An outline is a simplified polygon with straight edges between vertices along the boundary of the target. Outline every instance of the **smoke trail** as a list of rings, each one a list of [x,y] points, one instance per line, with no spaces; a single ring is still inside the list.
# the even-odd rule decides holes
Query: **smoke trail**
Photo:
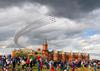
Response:
[[[42,18],[37,20],[30,24],[26,26],[18,32],[15,36],[14,41],[16,45],[20,47],[25,47],[23,46],[18,43],[18,39],[23,35],[27,33],[29,33],[29,32],[41,27],[48,25],[47,23],[52,23],[56,22],[52,20],[48,17],[44,17]],[[37,25],[38,24],[40,25]]]

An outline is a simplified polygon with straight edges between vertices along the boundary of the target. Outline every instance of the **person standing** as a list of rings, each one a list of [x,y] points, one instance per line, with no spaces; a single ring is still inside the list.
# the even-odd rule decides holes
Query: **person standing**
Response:
[[[89,63],[88,66],[88,71],[91,71],[90,68],[91,70],[91,67]]]
[[[61,60],[60,63],[60,67],[61,71],[65,70],[64,69],[64,64]]]
[[[66,71],[69,71],[70,67],[68,61],[66,64],[67,68],[66,66]]]
[[[30,69],[29,64],[30,66],[30,58],[28,56],[26,60],[26,66],[27,64],[26,70],[29,70]]]
[[[16,56],[13,60],[12,64],[13,66],[12,71],[15,71],[16,63]]]
[[[29,67],[30,61],[29,56],[26,61],[27,67]]]
[[[85,69],[84,64],[82,61],[81,65],[82,67],[82,71],[84,71],[84,67]]]
[[[40,71],[42,71],[43,63],[42,58],[40,58]]]
[[[51,69],[52,64],[54,64],[53,60],[50,60],[49,63],[49,69]]]
[[[50,67],[49,66],[49,62],[50,61],[46,60],[45,63],[47,71],[48,71]]]
[[[5,54],[2,58],[2,67],[5,67],[6,65],[6,59]]]
[[[32,71],[33,63],[32,59],[30,59],[30,71]]]
[[[38,71],[40,71],[40,61],[37,61],[37,63]]]
[[[50,71],[55,71],[55,69],[53,65],[54,64],[51,64],[51,68]]]
[[[18,63],[17,66],[17,71],[20,71],[21,70],[20,65],[20,63]]]
[[[97,71],[97,67],[95,62],[94,65],[94,71]]]
[[[72,71],[75,71],[75,65],[73,61],[72,64]]]
[[[26,69],[24,68],[26,63],[24,60],[23,60],[21,60],[22,70]]]

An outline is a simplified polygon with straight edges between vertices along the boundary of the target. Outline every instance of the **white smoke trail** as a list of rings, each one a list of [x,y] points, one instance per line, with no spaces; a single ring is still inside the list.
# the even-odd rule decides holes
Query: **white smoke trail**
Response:
[[[38,20],[37,20],[30,24],[26,26],[18,32],[15,36],[14,41],[16,45],[20,47],[25,47],[23,46],[22,45],[18,43],[19,38],[24,35],[39,28],[47,25],[55,22],[56,21],[52,19],[51,21],[50,17],[51,16],[47,17],[44,17]]]

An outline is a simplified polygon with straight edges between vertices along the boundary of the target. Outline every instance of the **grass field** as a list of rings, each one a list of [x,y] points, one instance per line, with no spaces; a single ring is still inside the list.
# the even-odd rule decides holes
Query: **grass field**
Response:
[[[87,69],[89,68],[76,68],[75,71],[94,71],[93,68]],[[27,70],[22,70],[21,67],[20,65],[20,67],[16,66],[16,71],[26,71]],[[32,70],[34,71],[38,71],[38,69],[36,65]],[[8,71],[12,71],[12,66],[10,66]],[[41,71],[48,71],[50,70],[44,69]],[[0,66],[0,71],[2,71],[2,68]],[[100,69],[97,69],[97,71],[100,71]],[[73,71],[71,69],[70,67],[70,71]],[[61,70],[56,70],[59,71]],[[20,70],[18,70],[18,69],[19,69]]]

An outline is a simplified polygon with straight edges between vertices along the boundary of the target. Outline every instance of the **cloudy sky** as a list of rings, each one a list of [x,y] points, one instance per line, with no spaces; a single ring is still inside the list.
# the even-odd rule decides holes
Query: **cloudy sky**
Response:
[[[34,49],[38,48],[42,44],[44,39],[47,39],[49,44],[49,49],[56,49],[60,50],[71,51],[86,52],[91,53],[91,58],[95,58],[100,59],[99,54],[100,56],[100,27],[99,29],[100,23],[100,0],[0,0],[0,52],[3,54],[11,52],[14,48],[29,47],[33,47]]]

